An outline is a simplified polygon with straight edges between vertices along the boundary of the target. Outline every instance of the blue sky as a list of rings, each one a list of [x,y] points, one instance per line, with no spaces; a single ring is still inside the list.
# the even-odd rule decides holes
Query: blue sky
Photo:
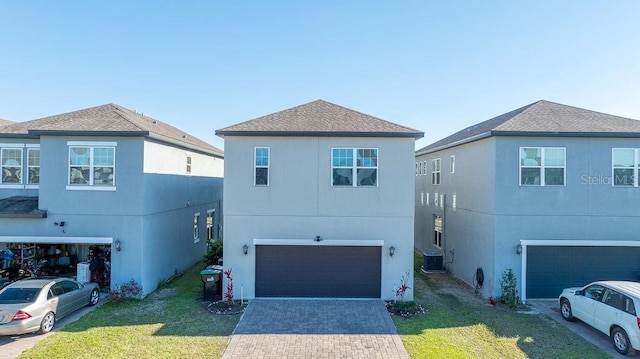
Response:
[[[640,120],[640,0],[600,1],[584,0],[548,1],[90,1],[0,1],[0,118],[24,121],[113,102],[171,124],[221,148],[224,142],[213,134],[216,129],[312,101],[321,99],[426,132],[425,138],[415,144],[419,148],[470,125],[542,99]]]

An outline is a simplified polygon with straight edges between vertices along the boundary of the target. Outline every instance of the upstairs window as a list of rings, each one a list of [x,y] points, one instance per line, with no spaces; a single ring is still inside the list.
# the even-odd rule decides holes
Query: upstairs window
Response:
[[[1,180],[1,184],[22,184],[22,166],[23,160],[22,156],[23,152],[22,148],[2,148],[0,151],[0,162],[2,174]]]
[[[192,166],[192,156],[188,154],[186,157],[186,172],[187,174],[191,174]]]
[[[547,186],[565,186],[565,172],[566,152],[565,148],[535,147],[520,147],[520,185]]]
[[[639,153],[640,149],[626,148],[615,148],[612,150],[613,164],[613,180],[612,182],[613,186],[628,187],[638,187],[638,173],[640,165],[640,155]]]
[[[256,147],[255,152],[254,165],[255,163],[254,172],[254,186],[269,186],[269,176],[270,154],[270,147]]]
[[[27,179],[27,184],[31,184],[35,185],[39,184],[40,170],[40,148],[27,148],[27,159],[28,157],[27,166],[29,175]]]
[[[455,173],[455,155],[451,155],[450,158],[450,172],[451,174]]]
[[[332,148],[332,186],[350,186],[354,187],[361,186],[377,186],[378,154],[378,149],[370,148]]]
[[[112,146],[101,145],[101,144],[92,145],[80,143],[69,142],[69,186],[75,186],[77,185],[82,186],[113,187],[115,184],[115,143],[111,144]]]
[[[432,184],[435,185],[439,185],[441,181],[441,159],[439,158],[437,159],[433,159],[432,162]]]

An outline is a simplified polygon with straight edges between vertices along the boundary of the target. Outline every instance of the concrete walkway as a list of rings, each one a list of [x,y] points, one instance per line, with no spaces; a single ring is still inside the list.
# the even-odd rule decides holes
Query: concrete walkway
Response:
[[[233,334],[229,344],[224,353],[223,359],[328,358],[345,358],[353,359],[390,358],[409,359],[409,356],[384,305],[381,300],[337,300],[255,299],[250,302]]]

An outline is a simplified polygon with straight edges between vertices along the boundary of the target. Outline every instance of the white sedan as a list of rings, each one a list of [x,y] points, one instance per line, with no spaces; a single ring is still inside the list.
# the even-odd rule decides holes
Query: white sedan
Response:
[[[640,283],[623,281],[598,281],[583,287],[565,288],[559,297],[559,301],[562,317],[570,322],[576,318],[610,336],[616,351],[624,355],[628,354],[631,349],[640,350],[640,320],[635,309],[640,307]]]

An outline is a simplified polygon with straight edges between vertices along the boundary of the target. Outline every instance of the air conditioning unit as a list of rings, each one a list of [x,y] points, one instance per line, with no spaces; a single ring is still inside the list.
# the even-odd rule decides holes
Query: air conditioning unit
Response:
[[[437,253],[423,253],[423,265],[422,269],[425,271],[440,271],[444,270],[444,265],[443,254]]]

